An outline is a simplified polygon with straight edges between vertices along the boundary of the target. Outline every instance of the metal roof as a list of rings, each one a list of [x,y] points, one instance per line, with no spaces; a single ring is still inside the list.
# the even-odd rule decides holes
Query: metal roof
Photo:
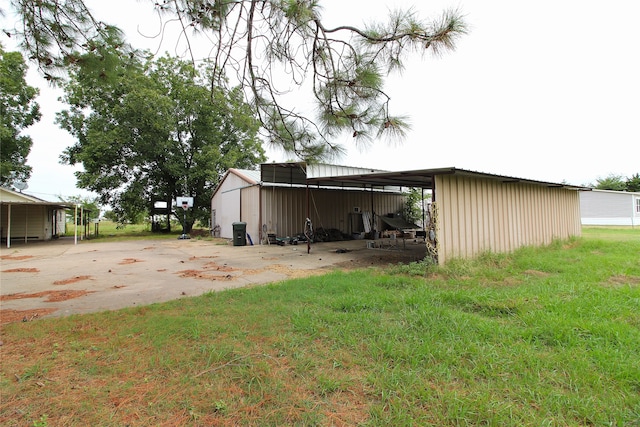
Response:
[[[356,188],[363,187],[358,185],[342,186],[334,182],[332,177],[347,177],[371,176],[371,174],[388,173],[388,171],[366,168],[344,166],[324,164],[307,164],[304,162],[287,162],[283,163],[269,163],[261,164],[260,177],[261,183],[294,185],[307,186],[311,180],[322,180],[329,184],[316,184],[317,186],[330,187],[347,187]],[[394,184],[375,186],[376,189],[387,191],[397,192],[401,191],[400,186]]]
[[[249,182],[253,184],[256,184],[260,182],[260,171],[255,170],[241,169],[229,169],[228,173],[233,171],[242,178]]]
[[[76,205],[72,203],[62,202],[50,202],[25,193],[15,191],[9,188],[1,187],[0,190],[0,204],[7,205],[31,205],[50,206],[60,208],[71,208]]]
[[[592,191],[594,192],[607,193],[614,194],[627,195],[640,196],[640,192],[626,191],[609,190],[605,190],[593,188]]]
[[[383,171],[370,169],[328,165],[308,165],[303,162],[287,162],[283,163],[266,163],[260,165],[260,171],[237,170],[250,178],[263,184],[267,183],[305,186],[359,189],[372,189],[390,191],[400,191],[401,187],[432,189],[435,175],[455,175],[496,180],[505,183],[523,183],[553,188],[563,188],[572,190],[591,191],[589,187],[578,186],[562,183],[556,183],[480,172],[452,167],[399,171]]]
[[[446,168],[428,169],[362,174],[346,175],[341,176],[308,178],[307,181],[310,185],[327,186],[370,188],[392,186],[410,187],[419,188],[433,188],[434,177],[438,175],[454,175],[497,180],[506,183],[524,183],[548,187],[563,188],[574,190],[579,190],[590,191],[591,188],[558,183],[554,183],[528,179],[477,172],[453,167]]]

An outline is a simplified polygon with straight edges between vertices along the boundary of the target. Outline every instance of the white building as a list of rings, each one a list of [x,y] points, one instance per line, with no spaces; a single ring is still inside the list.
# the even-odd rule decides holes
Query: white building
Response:
[[[593,189],[592,191],[580,192],[580,199],[581,221],[582,225],[601,225],[624,226],[635,226],[640,225],[640,193],[636,192],[627,192]]]
[[[66,210],[70,206],[64,203],[49,202],[36,197],[4,188],[0,188],[0,238],[10,248],[11,241],[50,240],[65,233],[66,223]]]

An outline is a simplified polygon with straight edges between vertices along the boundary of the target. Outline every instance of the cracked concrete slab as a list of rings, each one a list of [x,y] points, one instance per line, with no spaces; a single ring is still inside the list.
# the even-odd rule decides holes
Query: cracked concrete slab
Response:
[[[74,244],[73,239],[65,238],[56,241],[13,244],[11,248],[0,248],[0,323],[7,323],[11,317],[23,316],[28,319],[33,316],[50,317],[93,312],[143,305],[233,288],[271,283],[293,278],[325,273],[337,269],[348,269],[379,266],[401,262],[406,263],[424,258],[426,251],[424,243],[408,240],[391,249],[369,249],[366,240],[318,243],[280,246],[276,245],[234,246],[224,239],[204,240],[156,239],[111,242],[87,241]]]

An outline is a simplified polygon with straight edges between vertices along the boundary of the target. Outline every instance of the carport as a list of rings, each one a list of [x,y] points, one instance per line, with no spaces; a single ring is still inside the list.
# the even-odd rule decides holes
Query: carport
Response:
[[[16,241],[43,240],[50,240],[65,232],[66,220],[66,210],[70,209],[73,205],[61,202],[50,202],[19,192],[3,188],[0,191],[0,239],[5,240],[7,249],[11,246],[12,239]]]
[[[308,186],[372,189],[394,186],[428,189],[432,191],[431,224],[426,240],[429,254],[441,264],[452,258],[470,258],[487,251],[498,252],[508,252],[521,247],[531,245],[537,246],[551,243],[555,239],[564,239],[581,234],[579,192],[590,188],[478,172],[449,167],[443,168],[310,178],[306,180]]]

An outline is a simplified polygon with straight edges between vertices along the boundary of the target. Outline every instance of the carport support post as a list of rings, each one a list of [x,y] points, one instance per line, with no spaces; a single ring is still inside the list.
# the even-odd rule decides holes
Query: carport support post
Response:
[[[378,236],[377,235],[377,225],[375,220],[374,203],[374,191],[373,184],[371,184],[371,234],[372,240],[376,240]]]
[[[11,230],[11,209],[12,205],[8,203],[7,208],[8,206],[7,219],[7,244],[7,248],[10,248]]]
[[[76,203],[74,213],[74,244],[77,245],[78,230],[78,222],[77,218],[78,210],[78,206]]]
[[[83,232],[84,233],[85,233],[84,220],[84,208],[85,207],[81,206],[80,225],[82,226]],[[80,238],[81,242],[83,239],[83,235],[81,232]]]
[[[26,244],[28,241],[28,207],[29,206],[25,205],[25,232],[24,243]]]
[[[425,212],[424,191],[424,188],[421,188],[421,193],[422,221],[422,230],[424,231],[426,230],[426,226],[425,221],[426,221]]]
[[[306,218],[310,218],[310,214],[309,187],[308,181],[307,180],[306,186],[307,210],[307,214]],[[308,237],[306,238],[307,242],[307,252],[309,255],[310,251],[310,242]],[[306,174],[306,169],[305,172]],[[305,227],[306,229],[306,224]]]

